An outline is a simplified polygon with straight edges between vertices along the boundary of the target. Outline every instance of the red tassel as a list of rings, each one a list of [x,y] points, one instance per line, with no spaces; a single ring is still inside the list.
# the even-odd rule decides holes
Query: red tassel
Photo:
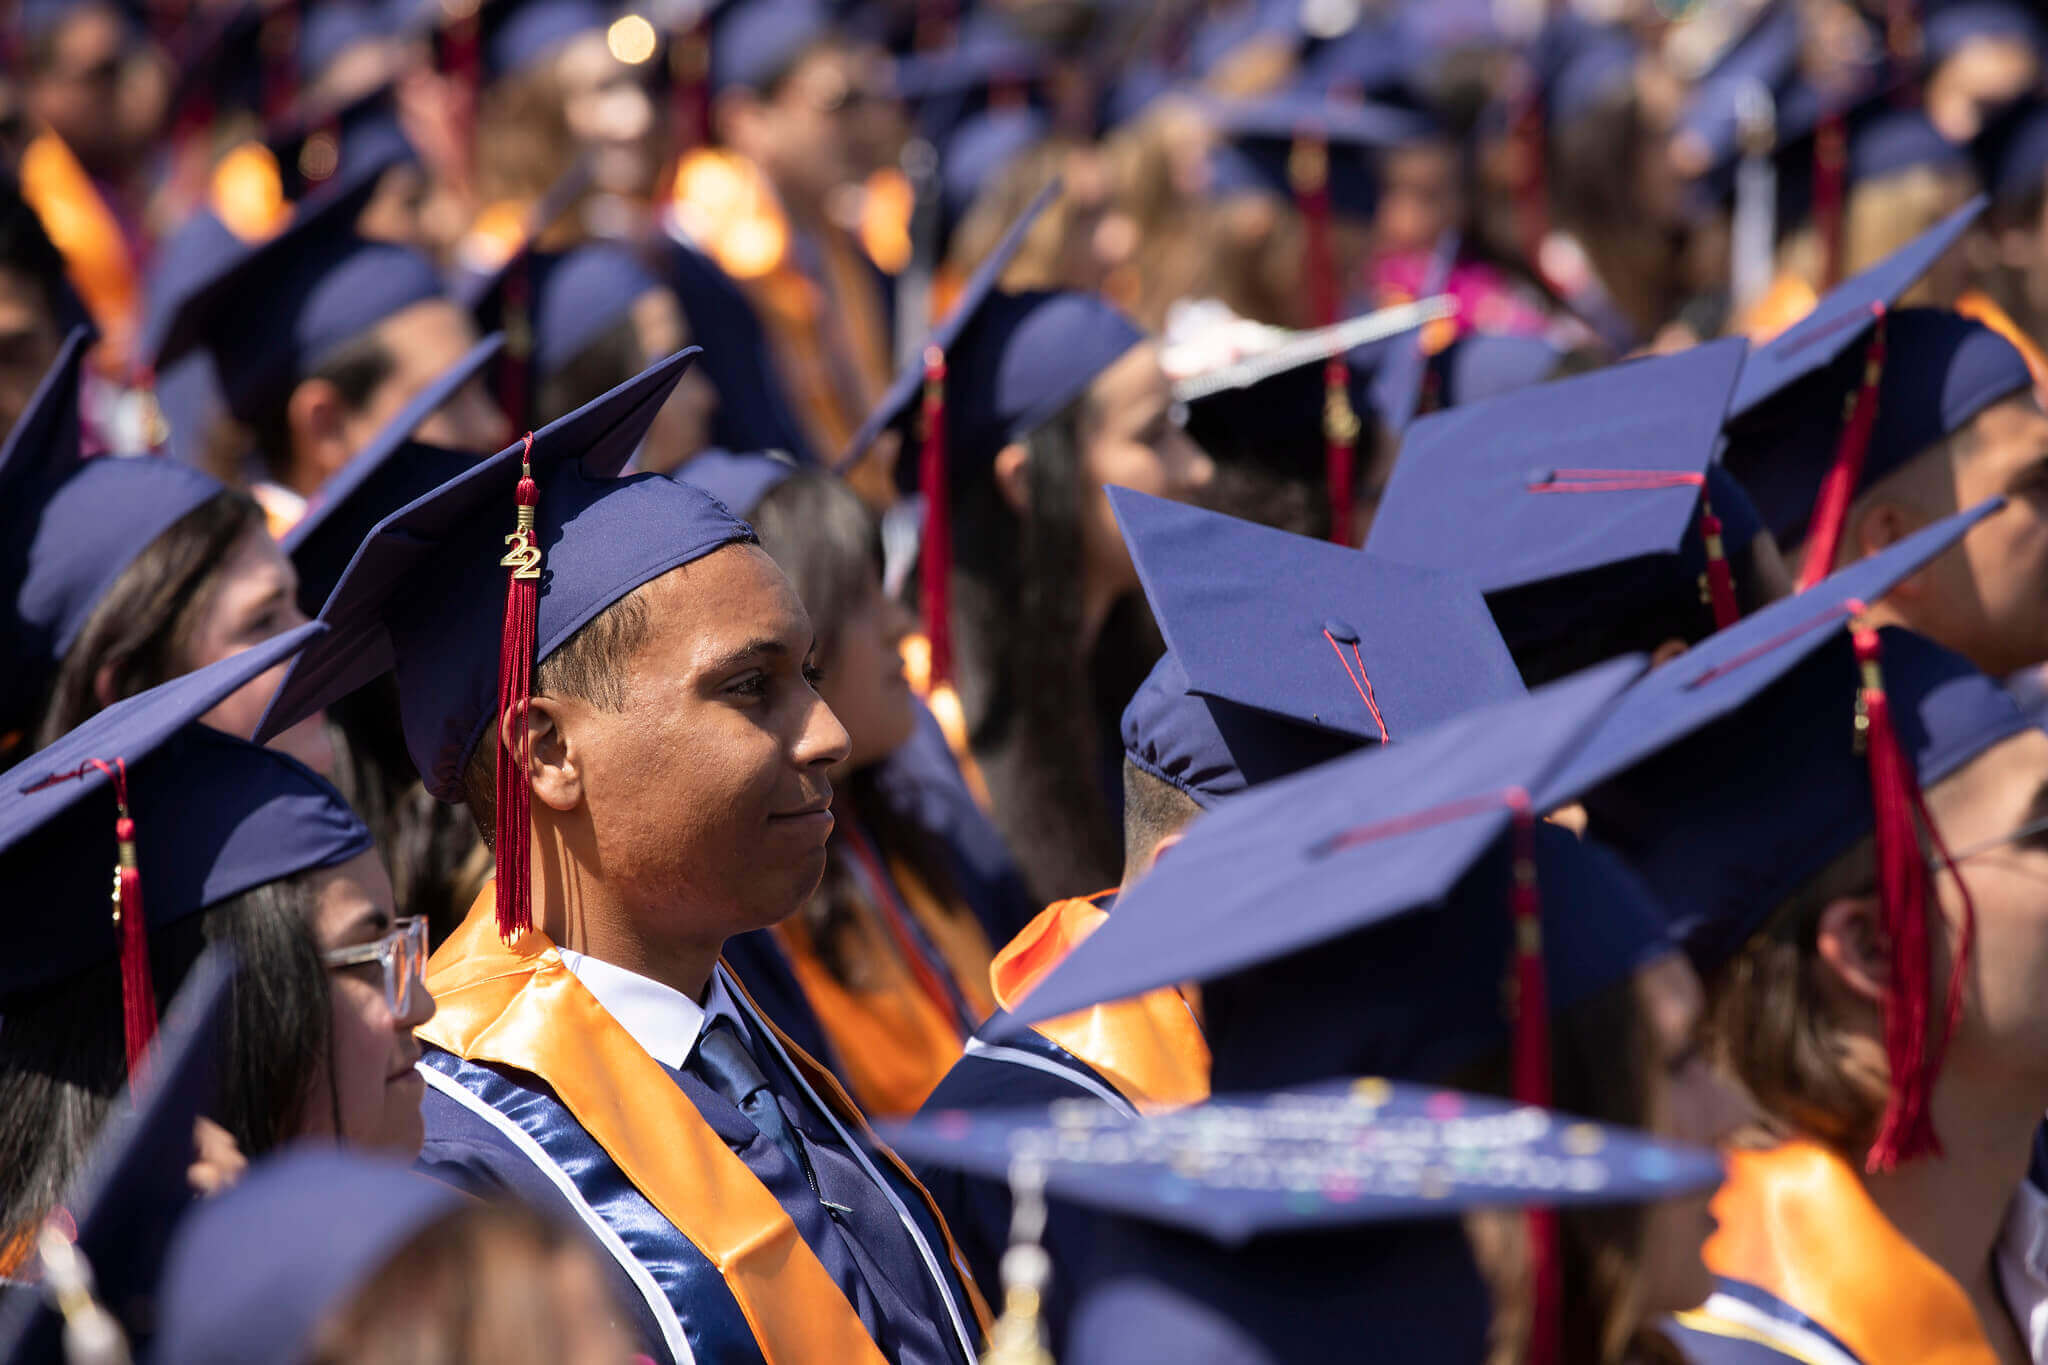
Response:
[[[148,947],[147,926],[142,901],[134,822],[129,808],[124,759],[116,758],[110,762],[95,758],[76,769],[47,776],[24,791],[38,791],[62,781],[76,780],[95,770],[107,776],[113,784],[116,803],[117,862],[112,885],[112,917],[117,933],[125,1055],[131,1081],[145,1063],[158,1021]]]
[[[1711,605],[1717,630],[1727,629],[1741,618],[1735,592],[1732,572],[1726,557],[1722,523],[1714,513],[1703,488],[1700,509],[1701,533],[1705,553],[1707,594]]]
[[[521,477],[515,496],[517,515],[515,531],[504,539],[510,548],[500,561],[509,571],[499,666],[498,702],[493,715],[497,729],[494,838],[496,861],[496,917],[501,940],[510,943],[532,928],[530,849],[530,748],[525,715],[531,699],[536,647],[538,589],[542,554],[535,537],[535,511],[539,494],[529,465],[534,435],[526,435]],[[509,753],[504,740],[506,715],[510,714],[515,746]]]
[[[1318,136],[1304,134],[1296,138],[1289,162],[1290,182],[1305,224],[1309,293],[1316,326],[1329,326],[1336,323],[1340,301],[1331,219],[1327,144]],[[1349,369],[1343,354],[1337,354],[1325,361],[1325,383],[1326,493],[1330,510],[1330,540],[1350,546],[1355,474],[1355,449],[1359,423],[1349,399]]]
[[[1348,547],[1353,545],[1353,519],[1356,439],[1360,430],[1360,424],[1349,399],[1349,374],[1347,359],[1340,353],[1326,360],[1324,428],[1326,440],[1326,489],[1330,512],[1329,540]]]
[[[1880,669],[1881,643],[1876,629],[1856,624],[1851,633],[1862,676],[1857,711],[1857,741],[1867,756],[1873,796],[1874,843],[1881,911],[1890,948],[1890,985],[1884,1001],[1884,1035],[1892,1084],[1879,1132],[1866,1158],[1867,1171],[1891,1170],[1918,1157],[1942,1155],[1929,1107],[1941,1060],[1959,1017],[1964,974],[1974,933],[1974,913],[1965,888],[1963,933],[1950,976],[1943,1027],[1939,1038],[1928,1037],[1932,1008],[1932,932],[1939,919],[1917,833],[1920,823],[1933,831],[1915,773],[1897,738]]]
[[[1844,252],[1845,205],[1847,169],[1846,122],[1839,110],[1825,115],[1816,130],[1813,158],[1812,217],[1821,242],[1822,260],[1820,292],[1830,290],[1840,282]]]
[[[1877,412],[1878,389],[1886,357],[1885,304],[1872,304],[1876,325],[1866,349],[1863,379],[1846,401],[1843,426],[1834,461],[1820,487],[1810,521],[1806,549],[1796,589],[1802,592],[1830,574],[1860,479]]]
[[[1548,1001],[1543,955],[1541,908],[1535,861],[1535,819],[1526,793],[1516,788],[1507,795],[1513,815],[1513,852],[1510,900],[1514,961],[1512,1059],[1514,1098],[1520,1102],[1548,1107],[1552,1096]],[[1528,1365],[1554,1365],[1561,1357],[1561,1291],[1557,1219],[1553,1208],[1532,1208],[1526,1213],[1532,1272],[1532,1315]]]
[[[922,613],[930,644],[929,687],[935,691],[953,677],[950,611],[950,575],[951,563],[950,504],[945,415],[946,360],[939,347],[926,348],[923,406],[923,441],[920,458],[920,484],[925,500],[920,579]]]

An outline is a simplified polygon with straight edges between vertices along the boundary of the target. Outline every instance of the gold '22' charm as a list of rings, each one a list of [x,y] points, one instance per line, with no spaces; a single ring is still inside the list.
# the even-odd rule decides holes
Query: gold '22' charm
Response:
[[[513,568],[512,577],[516,579],[539,579],[542,551],[532,540],[532,532],[523,527],[503,538],[510,548],[500,561],[501,566]]]

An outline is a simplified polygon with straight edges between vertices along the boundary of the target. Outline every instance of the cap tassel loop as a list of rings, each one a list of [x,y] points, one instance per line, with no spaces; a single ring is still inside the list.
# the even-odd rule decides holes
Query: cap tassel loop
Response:
[[[945,402],[946,360],[940,348],[931,345],[924,353],[923,432],[918,481],[924,495],[924,521],[920,576],[920,603],[930,646],[930,689],[935,693],[953,680],[950,604],[950,573],[952,558]]]
[[[1877,413],[1878,391],[1886,358],[1885,304],[1872,304],[1875,326],[1865,353],[1864,376],[1846,401],[1843,429],[1837,445],[1835,459],[1818,490],[1797,587],[1800,592],[1812,587],[1831,572],[1845,527],[1848,511],[1860,483],[1868,446]]]
[[[143,908],[135,826],[129,806],[124,759],[116,758],[110,762],[96,758],[71,771],[52,774],[25,790],[35,791],[97,771],[108,777],[115,789],[117,860],[112,883],[111,912],[118,940],[117,951],[122,993],[123,1032],[127,1066],[131,1079],[142,1068],[157,1028],[158,1016],[149,957],[147,926]]]
[[[1917,831],[1926,827],[1945,862],[1949,857],[1927,812],[1915,772],[1898,739],[1882,677],[1880,637],[1875,629],[1858,623],[1850,629],[1861,674],[1856,723],[1857,743],[1867,757],[1873,796],[1874,842],[1881,912],[1890,949],[1890,984],[1884,1000],[1884,1035],[1892,1084],[1878,1135],[1866,1157],[1866,1171],[1888,1171],[1922,1156],[1941,1156],[1942,1150],[1930,1113],[1930,1100],[1945,1049],[1958,1021],[1965,970],[1974,936],[1974,912],[1965,887],[1962,934],[1951,971],[1941,1033],[1930,1039],[1933,928],[1939,920]]]
[[[494,850],[497,861],[495,903],[500,940],[511,943],[532,928],[530,825],[530,743],[526,721],[531,695],[536,645],[538,592],[542,554],[536,539],[535,520],[538,492],[530,467],[533,434],[525,435],[521,475],[515,495],[516,523],[514,532],[504,538],[509,548],[499,563],[509,569],[499,665],[495,778]],[[513,747],[508,751],[504,727],[508,713],[512,718]]]
[[[1510,910],[1514,938],[1512,1063],[1514,1096],[1518,1102],[1548,1107],[1552,1097],[1549,1019],[1540,900],[1535,857],[1535,818],[1526,791],[1511,788],[1506,797],[1512,814],[1512,872]],[[1530,1365],[1556,1365],[1561,1359],[1561,1283],[1556,1210],[1534,1206],[1526,1212],[1533,1285],[1529,1348],[1526,1358]]]

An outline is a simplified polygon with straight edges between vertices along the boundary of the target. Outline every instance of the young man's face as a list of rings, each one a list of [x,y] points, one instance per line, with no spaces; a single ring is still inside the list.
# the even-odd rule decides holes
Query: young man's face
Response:
[[[348,433],[349,453],[362,449],[406,404],[463,358],[478,340],[470,317],[451,301],[436,298],[412,304],[378,323],[377,331],[393,359],[391,373],[360,410],[350,416]],[[479,376],[459,390],[441,409],[426,419],[414,434],[419,441],[458,450],[490,453],[502,447],[510,437],[509,425]]]
[[[1925,591],[1920,602],[1900,609],[1912,613],[1907,623],[1965,655],[1987,673],[1998,678],[2048,659],[2048,416],[2030,393],[1994,403],[1975,419],[1943,458],[1952,490],[1952,505],[1929,509],[1932,518],[2000,494],[2008,499],[2006,509],[1972,529],[1960,545],[1931,564],[1922,576]]]
[[[562,722],[580,751],[581,818],[608,887],[640,916],[676,916],[674,924],[645,926],[648,931],[708,940],[774,924],[794,912],[819,884],[833,822],[828,769],[848,755],[848,736],[810,684],[815,638],[806,610],[772,559],[757,547],[735,544],[665,575],[644,588],[652,635],[624,668],[624,708],[610,712],[570,701]]]
[[[2019,1081],[2037,1098],[2048,1081],[2048,1000],[2039,987],[2048,977],[2048,832],[2005,842],[2018,829],[2048,816],[2048,735],[2031,729],[1995,745],[1928,793],[1929,809],[1949,850],[1965,855],[1957,866],[1975,913],[1976,933],[1961,1024],[1949,1050],[1944,1075],[1970,1079],[1985,1094],[2010,1093]],[[1961,899],[1955,879],[1944,872],[1936,876],[1937,889],[1952,924],[1961,922]]]
[[[811,50],[791,69],[765,107],[773,140],[771,171],[778,183],[796,188],[806,197],[816,198],[858,179],[861,173],[854,154],[853,110],[870,96],[857,49],[829,43]]]

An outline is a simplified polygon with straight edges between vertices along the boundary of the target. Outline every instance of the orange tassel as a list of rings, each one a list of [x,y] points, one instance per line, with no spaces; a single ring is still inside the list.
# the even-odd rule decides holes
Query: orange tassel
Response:
[[[1964,928],[1950,975],[1943,1028],[1938,1039],[1928,1037],[1932,1011],[1932,933],[1940,918],[1917,833],[1920,824],[1935,833],[1913,768],[1898,740],[1881,674],[1881,641],[1876,629],[1856,624],[1851,633],[1861,672],[1856,724],[1857,742],[1867,757],[1873,796],[1874,842],[1881,910],[1890,947],[1890,985],[1884,1000],[1884,1035],[1892,1085],[1878,1135],[1865,1159],[1867,1171],[1891,1170],[1918,1157],[1942,1155],[1929,1108],[1942,1057],[1959,1017],[1965,971],[1974,934],[1974,911],[1964,887]]]
[[[920,579],[921,608],[930,645],[929,680],[933,690],[953,679],[950,619],[950,572],[951,566],[950,503],[945,414],[946,360],[941,350],[934,345],[924,351],[925,381],[923,400],[923,439],[920,457],[920,485],[925,497]]]
[[[499,665],[498,701],[494,716],[496,737],[494,847],[497,863],[494,901],[500,939],[510,944],[532,927],[530,848],[530,758],[526,714],[531,698],[536,649],[538,588],[542,554],[535,537],[535,511],[539,494],[529,465],[534,435],[526,435],[521,477],[515,496],[517,511],[515,531],[505,538],[509,548],[499,563],[509,569]],[[507,714],[516,745],[508,752],[504,737]]]
[[[1877,394],[1886,357],[1885,305],[1881,302],[1871,306],[1876,319],[1873,334],[1866,349],[1863,379],[1846,401],[1843,430],[1838,442],[1835,458],[1818,492],[1808,531],[1806,551],[1797,585],[1799,592],[1811,587],[1830,574],[1860,479],[1877,412]]]

